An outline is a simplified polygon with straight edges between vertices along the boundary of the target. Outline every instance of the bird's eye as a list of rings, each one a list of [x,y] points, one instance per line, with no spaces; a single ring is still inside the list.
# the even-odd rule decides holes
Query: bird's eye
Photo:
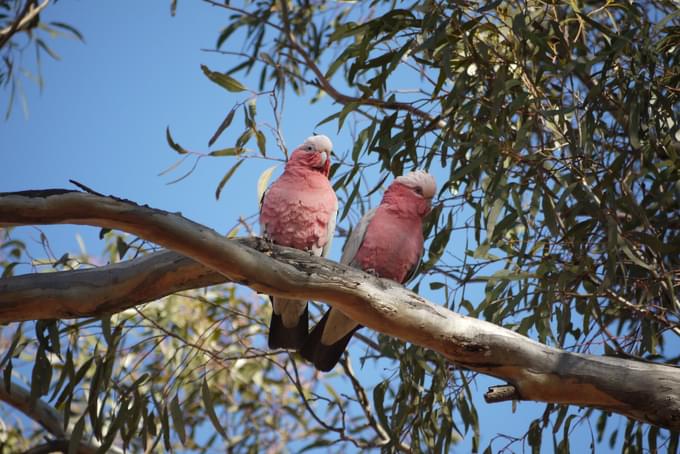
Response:
[[[308,151],[312,151],[313,149],[313,147],[311,146],[307,146],[306,149]]]
[[[422,196],[423,195],[423,191],[421,187],[417,186],[419,187],[415,187],[414,189],[416,193]]]

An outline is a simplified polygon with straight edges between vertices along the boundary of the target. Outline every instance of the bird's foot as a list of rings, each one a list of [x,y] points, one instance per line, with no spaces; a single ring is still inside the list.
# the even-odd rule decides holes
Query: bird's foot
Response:
[[[376,270],[372,268],[368,268],[368,269],[363,270],[367,273],[372,275],[377,278],[379,278],[381,277]]]
[[[261,243],[261,252],[269,252],[273,250],[274,241],[269,237],[267,235],[263,235],[260,237]]]

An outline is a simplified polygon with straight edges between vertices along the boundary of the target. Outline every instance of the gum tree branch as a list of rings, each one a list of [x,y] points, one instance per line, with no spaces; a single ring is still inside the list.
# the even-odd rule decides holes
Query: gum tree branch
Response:
[[[63,419],[54,407],[39,399],[32,405],[30,401],[30,390],[19,384],[12,382],[8,390],[3,381],[0,385],[0,400],[10,405],[21,412],[26,416],[43,427],[47,432],[56,438],[33,448],[27,452],[33,453],[46,452],[54,452],[62,450],[66,452],[69,442],[70,433],[64,431]],[[87,443],[83,441],[77,449],[77,454],[94,454],[98,452],[98,447],[91,443]],[[113,447],[106,451],[115,454],[123,453],[120,449]]]
[[[257,291],[285,297],[314,299],[325,302],[339,309],[364,326],[436,351],[460,366],[505,380],[515,388],[517,399],[595,407],[675,430],[680,430],[680,368],[622,358],[578,354],[543,345],[514,332],[491,323],[463,316],[428,301],[392,281],[376,278],[367,273],[292,249],[274,246],[256,237],[228,240],[213,230],[174,214],[117,198],[64,190],[48,190],[0,194],[0,226],[47,224],[78,224],[120,229],[173,250],[224,276],[220,279],[248,285]],[[19,277],[0,281],[0,307],[5,306],[11,288]],[[211,280],[196,270],[202,283]],[[73,288],[73,301],[77,301],[81,295]],[[21,310],[16,299],[12,302],[15,312]],[[185,280],[179,287],[188,288],[191,284]]]
[[[188,289],[200,288],[227,282],[224,276],[184,256],[172,251],[160,251],[132,260],[96,268],[18,276],[7,279],[0,279],[0,324],[16,321],[43,319],[64,319],[90,316],[94,314],[111,314]]]
[[[17,383],[12,382],[8,390],[3,382],[0,386],[0,400],[10,405],[21,412],[29,418],[42,426],[48,432],[57,438],[63,439],[67,436],[63,429],[63,423],[61,417],[55,409],[40,399],[32,406],[30,404],[30,390]]]

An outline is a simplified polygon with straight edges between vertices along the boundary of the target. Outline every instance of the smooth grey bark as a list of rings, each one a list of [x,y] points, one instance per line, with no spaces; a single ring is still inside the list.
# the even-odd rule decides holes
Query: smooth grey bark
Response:
[[[64,445],[68,446],[68,441],[70,437],[70,433],[64,430],[64,424],[61,416],[54,407],[51,406],[41,399],[37,399],[32,405],[30,401],[30,390],[19,384],[12,382],[8,390],[3,381],[0,385],[0,400],[10,405],[20,411],[29,418],[41,425],[47,432],[55,437],[54,442],[50,442],[43,446]],[[77,449],[77,454],[96,454],[99,449],[99,445],[86,441],[82,441]],[[121,454],[123,451],[116,447],[112,447],[106,451],[112,454]]]
[[[65,319],[114,313],[185,290],[205,287],[227,282],[227,278],[189,258],[172,251],[165,250],[128,261],[95,268],[24,275],[0,280],[0,324],[16,321],[43,319]]]
[[[502,327],[458,314],[428,301],[392,281],[377,278],[361,271],[293,249],[274,246],[257,238],[229,240],[210,229],[175,214],[142,206],[120,199],[73,191],[54,190],[0,194],[0,225],[55,224],[83,224],[122,229],[173,250],[222,275],[227,280],[247,285],[258,291],[279,296],[315,299],[332,305],[363,325],[380,332],[435,350],[458,365],[503,379],[514,386],[520,399],[596,407],[674,430],[680,430],[680,369],[670,366],[614,357],[577,354],[544,345]],[[19,277],[0,282],[0,314],[4,314],[2,307],[11,305],[15,315],[20,309],[19,293],[11,293],[8,289],[28,288],[27,283],[17,284],[18,280],[31,278]],[[132,261],[120,266],[135,267],[141,262]],[[190,282],[185,281],[177,287],[189,288]],[[203,282],[209,274],[205,274],[195,282]],[[42,286],[41,291],[48,293],[50,286]],[[125,295],[120,294],[117,301],[125,301]],[[110,303],[105,311],[116,310]]]

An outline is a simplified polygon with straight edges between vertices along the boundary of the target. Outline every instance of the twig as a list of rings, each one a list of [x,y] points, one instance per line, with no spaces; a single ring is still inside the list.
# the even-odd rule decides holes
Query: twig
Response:
[[[487,391],[484,395],[485,403],[494,403],[506,401],[511,400],[521,400],[521,396],[520,396],[516,387],[512,385],[503,385],[499,386],[495,386],[489,387]]]
[[[430,123],[428,129],[434,126],[438,128],[445,128],[448,124],[443,120],[433,116],[417,108],[410,104],[396,101],[384,101],[374,98],[362,97],[362,98],[345,95],[337,90],[329,81],[321,71],[315,62],[303,48],[299,44],[291,32],[288,18],[289,12],[286,0],[280,2],[282,20],[284,25],[283,28],[290,48],[299,54],[315,75],[320,87],[336,101],[344,105],[351,103],[356,103],[389,110],[406,111]]]
[[[39,6],[35,6],[36,0],[28,0],[20,14],[15,19],[11,25],[0,31],[0,49],[7,43],[16,32],[24,30],[31,22],[48,4],[50,0],[44,0]]]
[[[69,178],[69,182],[86,192],[92,194],[99,196],[106,197],[104,194],[100,193],[81,183],[75,180]]]

